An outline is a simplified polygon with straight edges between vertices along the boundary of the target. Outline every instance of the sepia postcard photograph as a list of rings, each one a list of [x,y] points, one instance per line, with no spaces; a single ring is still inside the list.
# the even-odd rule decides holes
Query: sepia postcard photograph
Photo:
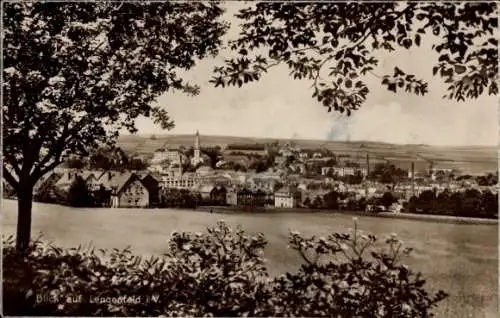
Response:
[[[15,1],[1,1],[1,230],[1,315],[8,317],[180,317],[495,318],[499,314],[498,211],[499,66],[498,45],[499,2],[481,1]]]

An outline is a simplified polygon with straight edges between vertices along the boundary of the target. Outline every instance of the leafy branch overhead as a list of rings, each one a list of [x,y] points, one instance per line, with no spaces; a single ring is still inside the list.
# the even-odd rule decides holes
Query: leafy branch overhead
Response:
[[[135,119],[141,116],[150,117],[165,129],[173,128],[173,122],[166,110],[153,104],[162,93],[174,90],[193,95],[198,94],[199,88],[183,80],[178,73],[192,68],[198,59],[217,54],[222,35],[227,31],[227,25],[219,19],[225,11],[216,3],[136,3],[91,2],[85,3],[6,3],[3,19],[4,30],[3,113],[4,119],[3,132],[4,160],[12,169],[4,170],[4,176],[16,186],[23,172],[33,179],[26,182],[31,183],[62,161],[63,156],[69,153],[85,153],[88,149],[101,143],[113,143],[119,132],[124,129],[135,132]]]
[[[290,75],[295,79],[306,79],[312,82],[313,96],[327,108],[350,114],[365,102],[369,91],[366,84],[366,76],[378,76],[381,80],[381,84],[394,93],[402,91],[424,96],[428,91],[428,85],[426,81],[406,72],[396,65],[393,73],[380,75],[374,73],[379,63],[378,53],[409,49],[422,45],[423,40],[434,44],[431,48],[440,55],[433,67],[433,74],[442,77],[448,85],[448,93],[442,97],[462,101],[471,98],[476,98],[485,93],[495,96],[498,92],[498,57],[496,33],[498,26],[497,4],[493,2],[442,3],[438,2],[404,3],[400,2],[384,3],[296,3],[283,2],[277,3],[265,2],[253,4],[239,11],[236,16],[242,21],[239,37],[229,42],[231,50],[237,53],[237,57],[225,60],[224,66],[215,67],[212,82],[215,86],[241,86],[246,83],[259,80],[272,67],[284,64],[290,69]]]

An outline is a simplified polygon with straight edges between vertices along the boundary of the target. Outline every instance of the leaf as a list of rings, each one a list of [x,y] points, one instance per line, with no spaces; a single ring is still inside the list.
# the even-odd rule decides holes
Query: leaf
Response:
[[[415,39],[415,44],[418,46],[420,46],[421,41],[421,37],[420,34],[416,34]]]
[[[466,71],[466,67],[462,65],[455,65],[455,71],[457,74],[461,74],[465,72]]]
[[[436,27],[433,29],[433,33],[436,37],[437,36],[440,34],[440,27],[438,27],[440,26]]]
[[[388,90],[390,91],[394,91],[392,92],[396,93],[396,84],[394,83],[390,83],[388,86]]]
[[[437,74],[439,67],[438,66],[434,66],[432,70],[433,75],[435,76]]]
[[[410,49],[412,45],[413,41],[410,39],[407,39],[403,40],[403,45],[406,49]]]
[[[396,67],[394,69],[394,76],[396,77],[402,75],[404,75],[404,73],[400,68]]]

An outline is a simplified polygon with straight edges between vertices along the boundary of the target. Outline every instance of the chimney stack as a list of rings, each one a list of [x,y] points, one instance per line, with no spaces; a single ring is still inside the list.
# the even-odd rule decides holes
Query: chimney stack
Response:
[[[415,177],[415,173],[414,162],[411,162],[411,191],[412,191],[411,193],[413,197],[415,194],[415,180],[414,182]]]
[[[369,154],[366,155],[367,167],[367,173],[365,179],[365,197],[368,198],[369,191],[368,186],[368,179],[367,181],[370,171],[369,158]]]

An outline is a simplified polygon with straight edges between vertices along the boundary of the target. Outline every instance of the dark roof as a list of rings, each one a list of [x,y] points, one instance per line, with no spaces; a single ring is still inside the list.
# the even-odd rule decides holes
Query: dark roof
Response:
[[[98,183],[108,189],[115,189],[115,191],[120,192],[122,189],[130,179],[138,176],[135,174],[130,172],[126,172],[108,171],[99,178]]]

